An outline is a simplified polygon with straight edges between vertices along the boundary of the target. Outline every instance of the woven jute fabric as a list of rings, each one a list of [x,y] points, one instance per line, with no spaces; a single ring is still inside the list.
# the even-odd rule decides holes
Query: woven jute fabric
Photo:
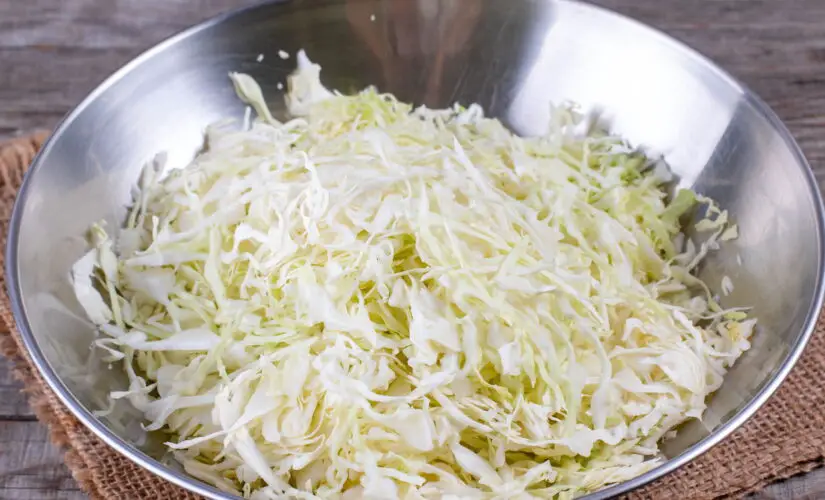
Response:
[[[673,473],[629,495],[629,499],[696,499],[739,498],[772,482],[821,466],[825,458],[825,317],[821,316],[813,338],[791,375],[762,409],[733,435],[704,455]],[[65,450],[65,462],[82,488],[93,498],[110,500],[198,498],[135,465],[97,438],[67,410],[48,387],[28,357],[10,311],[4,280],[0,272],[0,344],[3,354],[11,360],[17,377],[22,383],[38,418],[49,427],[52,441]],[[11,208],[25,171],[47,134],[43,132],[0,144],[0,242],[4,248]]]

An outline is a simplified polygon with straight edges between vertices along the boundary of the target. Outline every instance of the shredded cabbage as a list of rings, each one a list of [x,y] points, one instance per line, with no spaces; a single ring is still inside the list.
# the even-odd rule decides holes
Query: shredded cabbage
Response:
[[[439,110],[413,108],[371,88],[349,97],[327,91],[319,81],[320,68],[299,53],[299,71],[290,78],[287,102],[294,118],[282,124],[272,116],[254,79],[233,73],[236,89],[261,117],[240,131],[221,123],[206,130],[207,149],[188,166],[162,177],[156,165],[144,170],[131,211],[115,243],[100,225],[92,228],[92,250],[75,265],[73,275],[79,301],[101,333],[97,345],[125,370],[130,386],[111,398],[126,398],[146,416],[146,430],[165,432],[176,458],[191,475],[246,498],[480,499],[569,498],[632,478],[662,463],[656,444],[679,423],[702,416],[708,396],[719,387],[728,368],[748,348],[755,321],[741,311],[723,310],[693,271],[705,255],[735,233],[724,210],[690,191],[681,191],[669,203],[658,164],[633,151],[624,140],[596,131],[584,137],[574,132],[581,118],[570,106],[556,109],[546,136],[518,138],[476,105]],[[707,215],[695,228],[710,235],[699,248],[681,233],[679,219],[699,203]]]

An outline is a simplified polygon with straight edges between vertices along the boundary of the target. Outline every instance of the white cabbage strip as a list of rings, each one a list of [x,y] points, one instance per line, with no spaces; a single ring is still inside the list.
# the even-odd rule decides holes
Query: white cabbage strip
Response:
[[[679,423],[702,415],[708,395],[718,388],[727,369],[747,349],[754,322],[740,311],[723,311],[692,271],[703,256],[732,234],[726,213],[686,190],[667,203],[660,168],[632,151],[623,140],[603,134],[575,136],[576,113],[559,108],[546,136],[521,139],[477,107],[418,111],[370,88],[353,97],[330,93],[319,83],[319,68],[299,53],[300,71],[291,78],[288,102],[295,119],[282,124],[269,115],[257,84],[245,75],[232,75],[239,93],[261,116],[245,131],[216,126],[207,131],[208,150],[187,167],[160,179],[157,169],[146,169],[117,246],[99,226],[92,231],[93,250],[76,264],[74,277],[79,299],[102,334],[97,344],[128,374],[130,388],[111,397],[128,399],[146,415],[147,429],[168,432],[170,447],[189,473],[220,488],[255,499],[282,498],[407,499],[568,498],[637,476],[660,463],[656,443]],[[711,236],[699,249],[688,243],[682,251],[679,217],[698,201],[707,207],[707,218],[696,227]]]

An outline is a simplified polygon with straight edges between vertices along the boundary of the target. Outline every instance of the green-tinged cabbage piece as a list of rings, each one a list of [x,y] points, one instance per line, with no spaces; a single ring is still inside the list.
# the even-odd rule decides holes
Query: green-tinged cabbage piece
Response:
[[[661,463],[656,444],[681,421],[702,416],[708,396],[721,385],[726,370],[748,347],[754,321],[740,311],[724,311],[691,271],[729,228],[726,214],[706,199],[684,190],[670,203],[653,164],[618,138],[603,133],[576,136],[576,113],[559,108],[545,137],[519,138],[475,105],[441,110],[415,109],[371,88],[351,97],[330,93],[320,85],[318,68],[301,55],[299,72],[292,78],[288,102],[296,117],[282,124],[269,114],[253,79],[233,74],[238,91],[263,117],[242,130],[222,125],[208,128],[207,149],[186,167],[162,177],[156,167],[144,170],[132,210],[115,243],[100,226],[93,229],[92,249],[73,269],[78,298],[101,333],[97,344],[128,376],[130,388],[111,397],[126,398],[146,415],[146,429],[167,432],[176,457],[194,477],[249,498],[480,499],[569,498],[635,477]],[[707,217],[697,229],[712,233],[700,249],[684,241],[678,219],[698,202],[707,205]]]

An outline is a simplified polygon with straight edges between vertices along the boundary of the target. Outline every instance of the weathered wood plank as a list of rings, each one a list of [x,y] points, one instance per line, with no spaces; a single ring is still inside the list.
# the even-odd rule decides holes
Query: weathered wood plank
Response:
[[[12,135],[17,131],[25,131],[37,128],[51,128],[90,91],[110,74],[141,51],[136,47],[124,49],[50,48],[4,48],[0,45],[0,59],[5,67],[14,68],[10,71],[0,72],[0,135]]]
[[[9,47],[53,46],[109,49],[114,48],[132,48],[154,43],[198,22],[231,9],[253,4],[254,0],[149,0],[138,2],[127,0],[110,0],[103,2],[96,0],[31,0],[24,2],[4,2],[0,7],[0,46]]]
[[[38,128],[51,128],[90,91],[110,74],[145,49],[183,29],[221,12],[256,2],[249,0],[146,1],[142,2],[83,0],[32,0],[34,1],[0,3],[0,59],[3,69],[0,73],[0,139]]]
[[[45,427],[36,422],[3,422],[0,428],[0,498],[12,500],[77,500],[87,498],[78,488],[70,473],[63,463],[61,453],[49,441]]]
[[[11,363],[0,355],[0,422],[8,420],[17,421],[30,421],[35,420],[34,414],[29,407],[25,394],[21,393],[22,385],[12,377]]]
[[[805,474],[799,475],[784,481],[770,485],[765,490],[750,496],[748,500],[817,500],[825,498],[825,468],[820,468]]]

